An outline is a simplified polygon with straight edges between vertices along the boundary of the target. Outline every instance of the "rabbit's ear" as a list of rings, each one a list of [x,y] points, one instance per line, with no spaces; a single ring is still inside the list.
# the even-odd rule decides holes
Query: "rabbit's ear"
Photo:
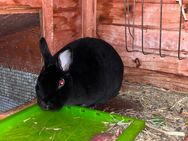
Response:
[[[71,64],[73,60],[73,58],[71,50],[68,49],[63,52],[59,54],[58,61],[59,64],[61,69],[64,71],[68,71]]]
[[[40,50],[44,60],[45,67],[49,66],[52,62],[52,56],[48,48],[47,42],[46,42],[45,38],[42,37],[40,40],[39,46],[40,48]]]

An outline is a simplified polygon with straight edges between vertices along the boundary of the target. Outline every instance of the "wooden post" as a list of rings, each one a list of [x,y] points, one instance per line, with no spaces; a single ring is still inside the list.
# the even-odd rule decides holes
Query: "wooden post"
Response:
[[[54,34],[53,29],[53,0],[42,0],[42,25],[43,29],[42,27],[43,36],[46,38],[48,45],[48,46],[52,54],[54,54],[53,49],[53,39],[54,37],[53,32]]]
[[[96,35],[96,12],[97,0],[82,0],[82,37],[95,37]]]

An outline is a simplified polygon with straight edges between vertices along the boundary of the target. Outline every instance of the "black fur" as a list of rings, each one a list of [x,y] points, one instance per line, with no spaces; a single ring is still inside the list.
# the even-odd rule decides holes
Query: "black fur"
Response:
[[[40,47],[40,50],[42,55],[44,59],[44,64],[46,67],[53,62],[50,61],[54,60],[52,58],[51,52],[50,54],[46,40],[42,37],[40,40],[40,45],[39,43]]]
[[[37,96],[38,100],[38,104],[44,109],[52,109],[50,110],[60,109],[64,105],[85,105],[87,106],[105,102],[111,98],[117,95],[120,89],[123,77],[123,65],[122,61],[120,57],[111,45],[102,40],[93,38],[81,38],[69,44],[59,51],[52,57],[48,57],[52,55],[48,52],[50,51],[41,45],[41,53],[43,54],[45,64],[47,62],[43,68],[38,78],[36,89]],[[58,61],[59,54],[68,49],[70,49],[72,53],[73,61],[70,66],[69,71],[63,72]],[[59,89],[57,88],[58,82],[63,77],[65,81],[65,85]],[[45,54],[50,54],[48,56],[44,55]]]

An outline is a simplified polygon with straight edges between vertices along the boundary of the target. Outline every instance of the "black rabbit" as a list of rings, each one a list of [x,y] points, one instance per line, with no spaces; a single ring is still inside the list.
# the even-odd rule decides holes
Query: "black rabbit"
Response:
[[[53,110],[60,109],[64,105],[83,105],[88,106],[106,102],[108,100],[113,97],[117,95],[120,89],[123,77],[123,64],[121,58],[111,45],[100,39],[90,38],[82,38],[75,41],[67,45],[59,51],[53,56],[50,53],[46,42],[44,38],[40,38],[40,48],[44,61],[44,65],[38,78],[36,86],[36,91],[38,103],[43,109],[49,110]]]

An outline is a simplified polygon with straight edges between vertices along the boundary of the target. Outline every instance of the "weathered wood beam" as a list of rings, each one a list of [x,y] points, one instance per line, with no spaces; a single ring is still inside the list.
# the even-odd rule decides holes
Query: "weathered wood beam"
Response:
[[[37,7],[41,7],[42,5],[42,4],[41,0],[1,0],[0,3],[1,7],[10,7],[14,6],[12,7],[17,6],[22,6]]]
[[[43,35],[46,39],[50,50],[53,55],[55,53],[53,49],[54,45],[53,44],[53,39],[54,37],[53,32],[54,34],[53,29],[53,0],[42,0],[42,25],[43,29],[42,31]]]
[[[6,112],[2,113],[0,113],[0,120],[5,119],[5,118],[14,114],[27,108],[30,106],[31,106],[37,102],[37,100],[35,99],[33,100],[18,107],[12,109]]]
[[[94,37],[96,34],[96,12],[97,0],[82,0],[82,37]]]
[[[186,93],[187,95],[188,89],[188,77],[179,75],[176,75],[168,73],[161,72],[148,70],[141,69],[137,68],[125,67],[125,79],[126,81],[139,83],[146,84],[151,84],[157,87],[162,88],[168,89],[174,91],[180,92],[182,93]]]
[[[23,8],[19,9],[21,8],[15,9],[1,9],[0,7],[0,15],[5,14],[20,14],[31,13],[29,14],[36,13],[40,13],[40,9],[36,9],[32,8],[34,9]]]

